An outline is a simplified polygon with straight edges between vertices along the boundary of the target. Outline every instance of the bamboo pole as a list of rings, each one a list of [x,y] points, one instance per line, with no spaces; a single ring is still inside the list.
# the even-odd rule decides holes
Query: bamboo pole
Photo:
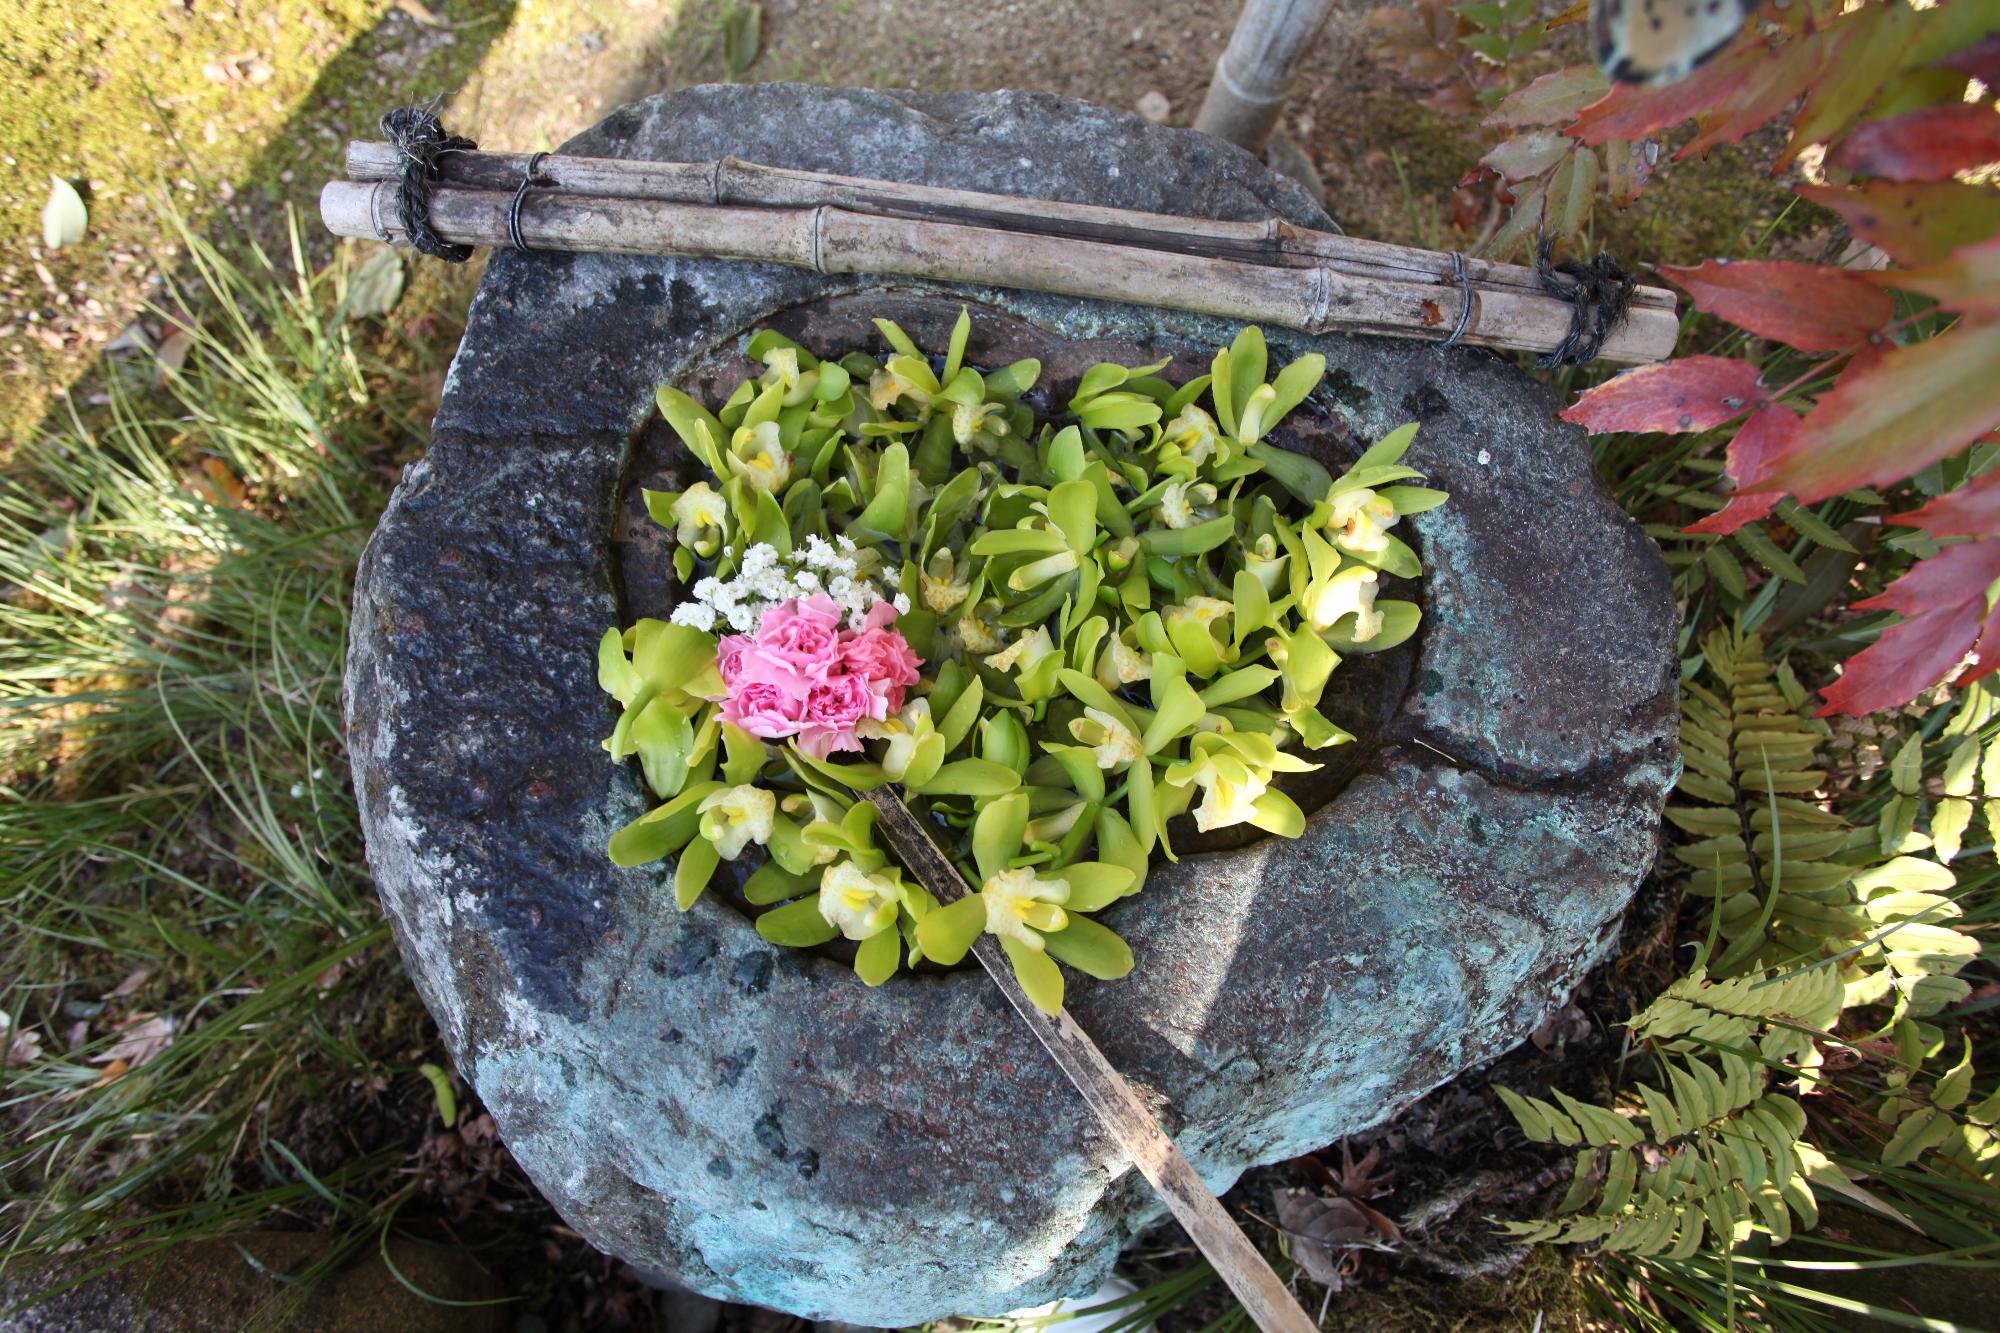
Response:
[[[993,285],[1195,312],[1323,334],[1338,331],[1443,341],[1459,319],[1463,295],[1434,283],[1353,276],[1324,265],[1275,266],[1023,232],[864,214],[827,206],[800,209],[726,207],[530,191],[520,206],[520,231],[529,248],[774,262],[828,274],[876,274]],[[1570,330],[1571,307],[1539,293],[1499,287],[1475,291],[1463,340],[1512,350],[1547,351]],[[447,242],[506,245],[512,192],[444,187],[432,191],[431,225]],[[335,181],[321,193],[322,219],[334,234],[403,243],[392,183]],[[1603,357],[1626,364],[1655,360],[1671,352],[1679,324],[1669,312],[1636,309],[1604,345]]]
[[[1332,10],[1332,0],[1246,0],[1226,48],[1219,60],[1193,128],[1218,137],[1262,155],[1299,69]]]
[[[1316,1327],[1154,1117],[1143,1098],[1064,1009],[1050,1016],[1030,1001],[994,936],[982,933],[971,950],[989,976],[1069,1078],[1257,1324],[1266,1333],[1316,1333]],[[949,904],[973,891],[893,788],[882,786],[867,794],[880,813],[879,825],[904,865],[942,903]]]
[[[646,199],[695,204],[802,208],[828,205],[858,213],[994,227],[1258,263],[1327,267],[1352,276],[1459,286],[1450,254],[1305,228],[1276,219],[1251,222],[1202,219],[775,167],[730,158],[696,163],[650,162],[548,153],[536,164],[537,190],[589,198]],[[441,185],[512,193],[523,178],[530,154],[474,152],[446,153],[437,162]],[[348,175],[354,181],[395,181],[403,163],[394,145],[378,141],[352,141],[345,152]],[[1528,266],[1464,259],[1466,275],[1477,288],[1500,287],[1543,296],[1538,275]],[[1676,297],[1665,288],[1641,286],[1634,291],[1631,308],[1676,311]]]

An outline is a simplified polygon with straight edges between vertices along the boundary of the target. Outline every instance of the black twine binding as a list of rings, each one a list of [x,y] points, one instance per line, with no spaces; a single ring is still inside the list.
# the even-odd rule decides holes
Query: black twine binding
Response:
[[[1453,278],[1460,285],[1461,307],[1454,329],[1440,347],[1448,349],[1458,345],[1469,325],[1474,307],[1475,299],[1474,288],[1462,253],[1453,250],[1450,254],[1453,266]]]
[[[447,242],[433,229],[428,216],[431,194],[437,175],[437,160],[446,153],[477,149],[474,140],[445,134],[434,108],[409,106],[394,109],[380,119],[381,130],[399,152],[403,164],[397,194],[398,219],[415,250],[452,263],[464,263],[471,255],[474,247]]]
[[[1636,289],[1636,279],[1605,252],[1586,265],[1568,261],[1552,265],[1554,241],[1544,234],[1537,241],[1536,270],[1543,290],[1549,295],[1572,304],[1571,328],[1557,348],[1537,360],[1538,367],[1547,368],[1563,365],[1580,365],[1595,359],[1608,335],[1624,320],[1631,297]]]
[[[511,200],[508,217],[508,235],[514,249],[525,252],[530,249],[526,244],[520,228],[520,218],[523,201],[530,185],[548,183],[536,175],[537,168],[542,159],[549,155],[545,150],[530,154],[523,175]]]

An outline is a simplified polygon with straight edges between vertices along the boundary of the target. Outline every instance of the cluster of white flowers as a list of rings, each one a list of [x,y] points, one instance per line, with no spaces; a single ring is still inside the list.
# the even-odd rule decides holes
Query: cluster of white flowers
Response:
[[[882,571],[875,553],[861,550],[852,539],[840,534],[831,542],[813,533],[788,555],[767,543],[754,544],[745,551],[735,576],[726,581],[710,576],[695,582],[688,599],[673,610],[670,621],[708,632],[755,633],[766,610],[788,600],[826,593],[840,608],[849,626],[857,628],[877,603],[888,599],[901,615],[912,609],[908,595],[898,592],[885,600],[878,574],[893,588],[901,581],[892,571]]]

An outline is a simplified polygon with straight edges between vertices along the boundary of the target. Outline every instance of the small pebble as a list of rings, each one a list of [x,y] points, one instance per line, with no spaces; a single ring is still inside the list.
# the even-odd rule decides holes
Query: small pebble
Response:
[[[1477,455],[1477,462],[1483,466],[1489,465],[1491,461],[1491,456],[1488,450],[1482,448]]]
[[[1135,109],[1147,120],[1156,124],[1164,124],[1171,114],[1171,103],[1163,93],[1156,89],[1148,91],[1138,98]]]

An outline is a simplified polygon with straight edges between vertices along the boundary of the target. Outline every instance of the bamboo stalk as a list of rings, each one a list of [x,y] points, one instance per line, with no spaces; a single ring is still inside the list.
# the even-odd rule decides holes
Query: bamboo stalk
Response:
[[[1434,283],[1354,276],[1324,265],[1274,266],[1062,237],[858,213],[829,206],[801,209],[721,207],[643,199],[582,197],[554,191],[530,191],[520,209],[521,233],[529,248],[774,262],[830,274],[866,273],[985,284],[1195,312],[1323,334],[1338,331],[1443,341],[1458,320],[1462,294]],[[1561,342],[1570,327],[1571,307],[1541,294],[1499,287],[1475,290],[1464,341],[1515,350],[1545,351]],[[443,187],[433,190],[429,220],[443,239],[462,244],[506,245],[512,192]],[[322,219],[334,234],[406,243],[396,216],[394,184],[335,181],[321,193]],[[1670,312],[1636,309],[1602,348],[1605,359],[1630,365],[1670,354],[1679,324]]]
[[[972,946],[975,957],[1169,1208],[1260,1329],[1270,1333],[1316,1333],[1316,1327],[1154,1117],[1143,1098],[1064,1009],[1051,1016],[1028,998],[994,935],[981,934]],[[893,788],[881,786],[868,794],[880,815],[879,826],[905,866],[942,903],[951,903],[973,891]]]
[[[1217,60],[1214,75],[1193,127],[1262,154],[1299,69],[1332,11],[1332,0],[1245,0],[1224,54]]]
[[[1250,222],[1201,219],[767,166],[730,158],[698,163],[651,162],[550,154],[537,163],[536,177],[557,193],[594,198],[647,199],[696,204],[794,208],[832,206],[860,213],[996,227],[1259,263],[1326,266],[1354,276],[1425,282],[1456,288],[1458,281],[1450,254],[1303,228],[1277,219]],[[455,152],[438,158],[441,184],[512,193],[521,180],[530,154]],[[345,154],[349,178],[358,181],[396,180],[402,162],[393,144],[354,140]],[[1506,287],[1541,296],[1540,279],[1530,267],[1466,258],[1466,273],[1477,287]],[[1632,309],[1676,310],[1676,298],[1665,288],[1642,286],[1633,293]]]

